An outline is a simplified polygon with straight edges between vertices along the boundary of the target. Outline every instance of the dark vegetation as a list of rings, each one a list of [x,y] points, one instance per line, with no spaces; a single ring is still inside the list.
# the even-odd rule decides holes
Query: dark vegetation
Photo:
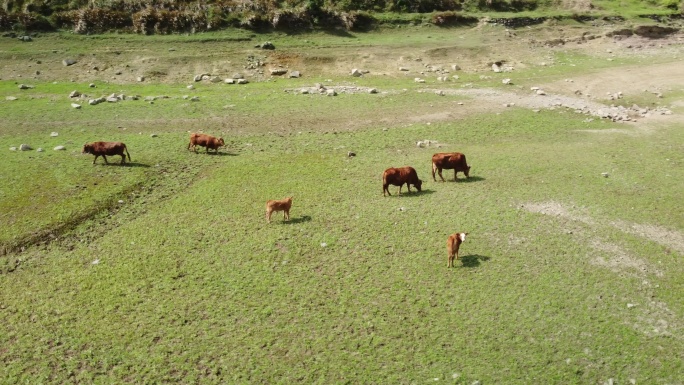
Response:
[[[384,21],[391,23],[393,19],[385,20],[377,15],[385,13],[403,13],[432,14],[426,19],[420,19],[443,27],[475,23],[483,13],[506,13],[533,12],[551,9],[563,10],[558,1],[550,0],[288,0],[284,1],[262,0],[209,0],[197,2],[192,1],[152,0],[3,0],[0,10],[0,30],[22,32],[70,29],[79,34],[101,33],[114,30],[146,34],[192,33],[215,30],[231,27],[244,28],[258,31],[273,30],[297,30],[326,29],[367,30]],[[673,15],[681,16],[683,8],[681,0],[666,0],[636,1],[637,5],[660,10]],[[572,18],[585,21],[606,15],[590,15],[591,12],[600,11],[603,7],[587,3],[569,10]]]

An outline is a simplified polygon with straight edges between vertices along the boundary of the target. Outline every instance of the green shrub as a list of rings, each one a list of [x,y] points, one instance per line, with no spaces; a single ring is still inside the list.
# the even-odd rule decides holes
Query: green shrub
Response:
[[[132,23],[130,15],[122,11],[115,11],[107,9],[97,8],[92,9],[84,9],[76,12],[77,18],[74,28],[74,32],[81,34],[98,33],[105,32],[105,31],[130,27]]]
[[[445,12],[441,12],[433,14],[432,19],[432,23],[438,26],[451,26],[469,24],[477,23],[478,19],[474,17],[464,16],[459,13],[452,11]]]
[[[312,25],[312,18],[306,10],[278,10],[273,12],[271,18],[271,24],[275,29],[296,30],[309,29]]]

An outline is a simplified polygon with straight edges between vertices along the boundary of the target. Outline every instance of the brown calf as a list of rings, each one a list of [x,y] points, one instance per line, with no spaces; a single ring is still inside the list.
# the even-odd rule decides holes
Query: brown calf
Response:
[[[437,172],[444,183],[446,181],[442,175],[442,169],[454,169],[454,180],[457,180],[457,172],[463,172],[467,179],[469,176],[470,166],[467,165],[466,158],[464,154],[456,152],[452,153],[437,153],[432,156],[432,172],[433,180],[436,181],[435,175],[435,171],[439,171]]]
[[[410,185],[413,184],[419,192],[421,191],[422,181],[418,178],[416,170],[409,166],[398,168],[389,168],[384,171],[383,176],[383,196],[391,195],[388,189],[389,184],[399,186],[399,193],[400,195],[403,184],[406,184],[409,192],[411,192]]]
[[[292,203],[292,197],[288,197],[280,200],[271,200],[267,201],[266,206],[266,214],[267,222],[270,223],[271,221],[271,216],[273,212],[282,211],[284,212],[284,220],[289,220],[289,211],[291,207]]]
[[[453,263],[454,259],[458,260],[458,253],[460,245],[464,242],[466,238],[467,232],[463,232],[459,233],[455,233],[449,236],[447,240],[448,259],[448,263],[447,267],[453,267]]]
[[[128,155],[129,162],[132,160],[125,144],[121,142],[94,142],[89,144],[87,143],[83,145],[82,153],[89,153],[95,155],[94,164],[99,156],[103,157],[106,164],[108,164],[106,156],[108,155],[110,156],[119,155],[122,157],[121,164],[125,164],[126,155]]]
[[[190,142],[188,145],[188,151],[191,146],[196,153],[197,151],[196,146],[206,147],[206,151],[208,154],[209,149],[213,149],[218,154],[218,148],[225,145],[224,138],[217,138],[206,134],[192,133],[190,136]]]

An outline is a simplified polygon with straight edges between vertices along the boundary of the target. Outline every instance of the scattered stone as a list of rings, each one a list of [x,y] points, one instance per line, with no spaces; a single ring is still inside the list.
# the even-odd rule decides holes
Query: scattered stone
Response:
[[[286,74],[288,70],[284,68],[273,68],[275,69],[270,69],[270,74],[274,76],[278,76]]]
[[[329,89],[327,90],[326,91],[326,95],[329,96],[337,96],[337,92],[333,89]]]
[[[62,145],[61,145],[54,147],[53,150],[56,151],[62,151],[66,150],[66,147]]]
[[[269,50],[274,50],[275,48],[275,46],[269,41],[262,43],[255,46],[255,48],[257,48]]]
[[[62,62],[63,65],[66,66],[71,66],[77,63],[77,61],[73,59],[64,59]]]
[[[136,79],[136,81],[141,82],[142,82],[146,79],[145,78],[144,76],[138,76]]]
[[[493,72],[498,73],[502,72],[502,70],[499,65],[498,66],[495,62],[491,67]]]
[[[357,155],[353,152],[349,151],[347,154],[348,157],[354,157]]]
[[[458,65],[454,65],[456,64],[452,65],[451,64],[451,69],[455,71],[457,71],[461,70],[461,67]]]
[[[117,70],[115,73],[115,75],[122,75],[123,72],[121,70]]]
[[[204,73],[200,74],[199,74],[194,77],[194,81],[197,82],[202,81],[200,80],[208,79],[210,76],[210,74]]]
[[[609,173],[608,172],[605,172],[601,173],[602,176],[606,178],[610,177],[609,176]]]
[[[414,78],[414,82],[419,83],[425,83],[425,80],[420,78]]]
[[[32,40],[32,38],[30,36],[26,35],[24,36],[22,36],[18,37],[18,40],[25,42],[31,42]]]
[[[539,88],[536,92],[537,95],[546,95],[545,91],[544,91],[540,89]]]
[[[240,73],[236,73],[231,77],[234,79],[244,79],[244,75]]]
[[[154,133],[149,135],[151,136],[150,137],[154,138],[158,137],[158,135]]]
[[[99,264],[100,260],[98,259],[96,259],[92,261],[91,264],[95,265]]]
[[[24,90],[28,89],[32,89],[35,87],[32,85],[20,84],[18,87],[19,89]]]
[[[75,90],[73,91],[69,94],[69,98],[81,97],[81,93]]]
[[[10,147],[9,150],[12,151],[17,151],[17,147]]]
[[[377,94],[378,92],[378,90],[374,88],[369,88],[368,91],[369,94]]]
[[[81,105],[76,103],[71,103],[71,107],[76,109],[80,109],[81,107]]]
[[[110,97],[106,98],[106,101],[112,103],[116,103],[120,100],[119,99],[118,97]]]
[[[439,90],[434,93],[439,96],[444,96],[445,94],[443,90]]]
[[[632,308],[636,306],[635,304],[629,303],[627,304],[627,308]]]
[[[192,85],[188,85],[186,88],[190,90],[193,90],[195,87]]]
[[[229,84],[234,84],[236,83],[235,79],[229,78],[228,78],[224,80],[224,83]]]
[[[409,71],[409,69],[405,67],[399,67],[399,71]]]
[[[192,96],[194,97],[190,98],[190,101],[193,102],[197,102],[201,99],[197,96]]]
[[[26,144],[22,144],[19,146],[19,150],[22,151],[29,151],[34,149],[30,146],[31,145]]]
[[[39,148],[35,151],[40,152],[44,152],[43,148]]]
[[[96,85],[94,83],[90,83],[89,86],[89,88],[96,88]]]
[[[13,96],[7,96],[6,99],[8,101],[14,101],[18,100],[18,98]]]
[[[327,243],[323,242],[319,245],[324,248],[327,247]]]
[[[249,82],[245,79],[237,79],[237,84],[246,84]]]
[[[502,83],[506,85],[512,85],[511,79],[510,78],[506,78],[502,80]]]
[[[362,72],[360,70],[356,69],[352,69],[351,71],[351,75],[355,77],[359,77],[362,76]]]
[[[290,71],[289,78],[300,78],[301,76],[299,71],[292,71],[291,73]]]
[[[223,81],[224,80],[219,77],[220,76],[215,76],[210,79],[211,84],[212,83],[219,83]]]
[[[49,135],[52,137],[57,137],[59,134],[57,132],[53,132]]]

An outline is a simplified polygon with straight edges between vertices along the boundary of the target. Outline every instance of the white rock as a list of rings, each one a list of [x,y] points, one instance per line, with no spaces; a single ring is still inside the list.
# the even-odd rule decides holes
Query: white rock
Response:
[[[229,84],[235,84],[235,79],[231,78],[228,78],[224,80],[224,83]]]
[[[150,134],[150,137],[154,138],[158,137],[158,134],[152,133],[154,134]]]
[[[327,90],[326,91],[326,95],[329,96],[337,96],[337,92],[333,89],[329,89]]]
[[[52,149],[55,151],[62,151],[66,150],[65,146],[61,145],[57,146]]]
[[[399,67],[399,70],[402,71],[409,71],[409,69],[405,67]]]
[[[71,103],[71,107],[72,107],[76,109],[80,109],[81,107],[81,105],[76,103]]]
[[[19,146],[19,150],[22,151],[28,151],[32,150],[32,147],[30,145],[26,144],[22,144]]]
[[[141,82],[142,82],[146,79],[145,78],[144,76],[138,76],[136,79],[136,81]]]
[[[95,259],[95,260],[91,262],[91,264],[95,265],[99,264],[100,260],[99,259]]]
[[[49,135],[52,137],[57,137],[59,134],[57,132],[53,132]]]
[[[6,99],[8,101],[14,101],[18,100],[18,98],[13,96],[7,96]]]
[[[362,74],[360,70],[356,69],[352,69],[351,71],[351,75],[355,77],[359,77],[363,75]]]
[[[91,88],[96,88],[96,85],[94,83],[90,83],[89,86]]]
[[[425,80],[420,78],[414,78],[414,82],[419,83],[425,83]]]
[[[12,151],[17,151],[17,147],[10,147],[9,150]]]
[[[195,87],[192,85],[188,85],[186,88],[190,90],[193,90]]]
[[[245,79],[237,79],[237,84],[246,84],[249,82]]]
[[[507,85],[512,84],[511,81],[511,79],[510,78],[506,78],[502,80],[502,83]]]
[[[545,91],[544,91],[540,89],[536,91],[536,94],[539,95],[546,95]]]
[[[39,148],[35,151],[39,152],[43,152],[44,151],[43,148]]]
[[[373,88],[369,88],[371,89],[368,89],[368,93],[371,94],[376,94],[378,93],[377,89]]]
[[[459,65],[455,65],[455,64],[451,66],[451,69],[455,71],[461,70],[461,67]]]
[[[327,243],[323,242],[319,245],[324,248],[327,247]]]

